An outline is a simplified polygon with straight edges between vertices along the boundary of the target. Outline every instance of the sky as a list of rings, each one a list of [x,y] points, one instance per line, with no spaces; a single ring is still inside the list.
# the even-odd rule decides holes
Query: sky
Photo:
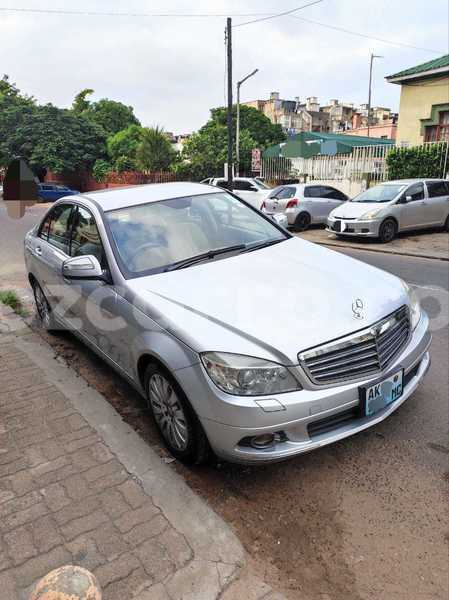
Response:
[[[219,14],[232,16],[234,25],[258,18],[238,15],[256,13],[274,14],[307,4],[308,0],[149,0],[77,0],[0,0],[0,76],[4,73],[24,92],[35,97],[40,102],[69,108],[76,93],[85,88],[94,88],[93,100],[107,97],[132,106],[144,126],[158,125],[173,133],[188,133],[201,127],[208,120],[210,108],[223,105],[225,101],[225,55],[224,36],[225,18],[114,16],[79,15],[5,11],[1,9],[15,8],[102,12],[147,13]],[[256,68],[260,71],[241,87],[241,101],[267,98],[272,91],[278,91],[283,99],[317,97],[322,105],[334,98],[357,104],[367,102],[370,52],[383,56],[374,63],[372,104],[399,110],[400,87],[386,82],[385,76],[448,53],[449,0],[325,0],[298,11],[296,16],[371,36],[427,49],[434,52],[393,45],[341,32],[289,16],[284,16],[233,28],[234,83]]]

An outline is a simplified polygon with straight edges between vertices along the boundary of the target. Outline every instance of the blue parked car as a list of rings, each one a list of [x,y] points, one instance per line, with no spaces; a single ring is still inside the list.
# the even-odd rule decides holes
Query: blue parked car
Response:
[[[38,201],[43,202],[52,202],[58,200],[63,197],[76,195],[81,193],[66,186],[59,185],[47,183],[39,183],[38,186]]]

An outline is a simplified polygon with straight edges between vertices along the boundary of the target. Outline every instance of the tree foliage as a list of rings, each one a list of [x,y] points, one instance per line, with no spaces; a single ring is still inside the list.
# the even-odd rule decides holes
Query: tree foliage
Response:
[[[142,128],[139,125],[133,124],[109,137],[107,141],[107,147],[108,155],[112,164],[115,165],[116,161],[121,157],[127,157],[129,161],[135,163],[137,148],[141,141]]]
[[[98,157],[105,154],[105,141],[103,131],[97,126],[83,117],[77,117],[68,110],[63,110],[49,104],[44,106],[37,106],[30,113],[23,115],[20,123],[11,135],[9,140],[10,154],[24,157],[33,169],[47,168],[57,173],[68,171],[72,172],[89,168]]]
[[[226,126],[216,123],[213,124],[209,123],[199,131],[191,136],[184,147],[182,157],[186,162],[182,168],[178,166],[178,170],[182,170],[192,178],[198,180],[208,177],[219,176],[223,176],[223,166],[227,161],[227,152],[228,134]],[[247,130],[242,130],[240,138],[240,162],[242,170],[250,171],[251,163],[251,150],[258,145]],[[234,149],[234,162],[235,160],[235,147]]]
[[[86,88],[76,95],[72,105],[72,109],[74,113],[88,118],[96,124],[103,128],[106,137],[113,135],[120,131],[125,129],[131,125],[140,125],[139,121],[134,114],[133,108],[120,102],[105,98],[95,102],[90,102],[87,97],[94,93],[94,89]]]
[[[281,125],[272,123],[269,118],[255,108],[242,105],[240,107],[240,130],[241,132],[246,130],[255,141],[257,147],[264,149],[269,146],[277,144],[286,140],[286,136],[282,129]],[[214,126],[215,124],[227,126],[227,108],[220,107],[211,110],[211,118],[204,127]],[[236,132],[237,110],[236,105],[233,108],[233,135],[235,141]]]
[[[157,127],[151,128],[143,128],[141,131],[141,139],[136,151],[136,164],[144,172],[158,171],[167,170],[174,159],[175,153],[167,136],[161,128]]]

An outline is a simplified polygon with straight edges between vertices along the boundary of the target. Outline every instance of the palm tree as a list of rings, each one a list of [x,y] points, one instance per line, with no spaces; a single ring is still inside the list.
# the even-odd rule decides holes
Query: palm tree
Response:
[[[166,134],[162,128],[157,126],[149,128],[143,128],[141,134],[141,140],[137,148],[136,155],[136,161],[139,168],[146,173],[150,172],[167,170],[174,158],[175,153]]]

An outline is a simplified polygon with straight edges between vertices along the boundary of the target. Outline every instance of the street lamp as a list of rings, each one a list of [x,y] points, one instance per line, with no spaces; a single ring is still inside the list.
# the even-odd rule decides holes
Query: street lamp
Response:
[[[239,176],[240,150],[240,89],[241,85],[251,77],[255,75],[260,69],[256,69],[237,83],[237,113],[236,136],[236,164],[237,176]]]
[[[376,58],[383,58],[383,56],[377,55],[371,53],[370,60],[370,66],[369,85],[368,108],[367,134],[367,137],[370,137],[370,130],[371,110],[371,106],[372,84],[372,78],[373,60]]]

